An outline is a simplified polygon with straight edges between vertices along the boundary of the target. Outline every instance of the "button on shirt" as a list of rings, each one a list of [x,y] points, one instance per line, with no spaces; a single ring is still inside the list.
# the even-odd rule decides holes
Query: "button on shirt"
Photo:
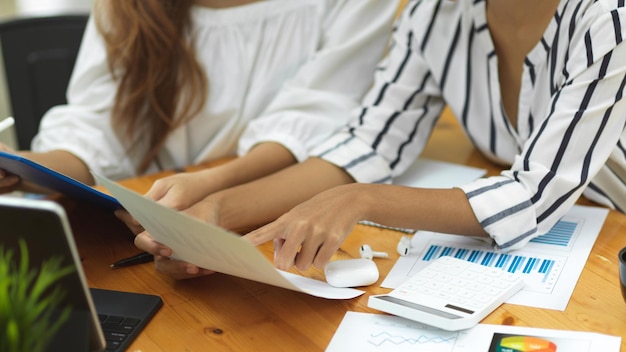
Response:
[[[397,29],[389,56],[381,63],[374,86],[365,98],[363,106],[356,110],[349,126],[314,150],[315,154],[343,168],[359,182],[389,183],[404,171],[420,154],[445,104],[450,107],[476,148],[496,163],[510,165],[510,169],[497,176],[477,180],[462,187],[479,222],[501,250],[519,248],[532,238],[545,233],[568,211],[582,193],[599,203],[626,211],[626,169],[624,124],[626,120],[626,103],[623,98],[626,73],[626,10],[622,2],[607,0],[562,0],[540,41],[527,55],[524,65],[519,101],[517,126],[512,126],[503,109],[498,76],[498,60],[486,21],[486,0],[423,0],[409,2]]]

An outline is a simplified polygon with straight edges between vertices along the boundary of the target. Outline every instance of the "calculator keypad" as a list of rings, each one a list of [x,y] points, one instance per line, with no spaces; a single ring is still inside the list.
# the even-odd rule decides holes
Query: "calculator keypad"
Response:
[[[472,326],[515,293],[520,290],[523,285],[523,278],[518,274],[513,274],[501,269],[488,267],[479,264],[446,256],[438,258],[387,295],[371,296],[367,305],[387,312],[447,329],[454,330]]]

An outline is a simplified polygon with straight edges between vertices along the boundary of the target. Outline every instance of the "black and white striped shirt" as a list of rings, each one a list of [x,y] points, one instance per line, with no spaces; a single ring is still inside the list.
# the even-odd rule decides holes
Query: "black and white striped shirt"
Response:
[[[457,117],[474,145],[491,160],[512,166],[498,176],[481,179],[461,187],[467,195],[476,217],[501,250],[519,248],[532,238],[548,231],[570,208],[584,191],[588,198],[622,211],[626,211],[626,135],[624,131],[626,120],[626,100],[622,99],[626,82],[626,10],[623,0],[562,0],[541,40],[526,57],[520,90],[517,126],[512,126],[503,109],[498,76],[498,60],[486,21],[486,0],[414,0],[408,4],[394,33],[393,45],[388,56],[381,64],[373,87],[349,125],[315,150],[314,154],[345,169],[359,182],[388,183],[407,168],[420,154],[443,108],[447,104]]]

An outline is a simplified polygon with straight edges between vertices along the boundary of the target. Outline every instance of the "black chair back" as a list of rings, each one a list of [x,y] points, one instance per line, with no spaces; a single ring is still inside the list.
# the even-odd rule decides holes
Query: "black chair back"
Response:
[[[11,19],[0,23],[0,40],[12,114],[15,120],[15,128],[19,150],[30,149],[31,142],[38,130],[40,121],[45,112],[53,106],[66,103],[66,91],[89,15],[64,15],[45,17],[19,18]]]

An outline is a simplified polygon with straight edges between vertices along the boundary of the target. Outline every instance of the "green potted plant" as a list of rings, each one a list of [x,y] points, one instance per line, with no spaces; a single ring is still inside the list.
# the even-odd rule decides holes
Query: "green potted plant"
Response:
[[[57,284],[59,280],[76,269],[72,266],[62,266],[62,258],[53,257],[43,262],[39,268],[31,268],[29,262],[28,248],[24,240],[19,240],[19,258],[15,257],[13,251],[0,245],[0,351],[24,352],[29,351],[33,352],[44,351],[56,332],[69,316],[71,308],[60,306],[66,293],[61,286]]]

